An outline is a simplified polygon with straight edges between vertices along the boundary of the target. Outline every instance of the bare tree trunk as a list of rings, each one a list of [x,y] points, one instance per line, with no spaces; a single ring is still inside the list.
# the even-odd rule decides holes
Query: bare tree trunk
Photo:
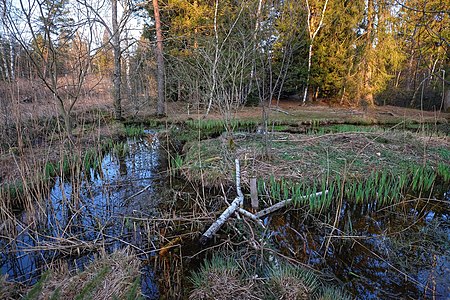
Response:
[[[69,111],[65,108],[64,104],[61,100],[57,99],[58,100],[54,100],[57,102],[60,113],[63,116],[65,129],[67,134],[70,139],[72,138],[72,129],[73,131],[72,121],[70,115],[70,111]]]
[[[131,71],[131,54],[129,48],[128,32],[127,34],[126,32],[125,45],[126,51],[125,62],[125,66],[126,92],[127,98],[130,104],[133,101],[137,100],[135,99],[131,99],[133,98],[132,87],[130,69]]]
[[[307,76],[304,91],[302,102],[305,103],[307,99],[308,92],[310,79],[310,75],[312,60],[312,44],[313,40],[311,40],[308,51],[308,59],[307,72]]]
[[[262,9],[264,2],[264,0],[259,0],[256,15],[255,28],[253,34],[252,42],[253,44],[252,59],[252,63],[251,67],[252,67],[250,75],[250,81],[248,87],[248,94],[252,92],[253,83],[255,79],[256,71],[256,62],[257,54],[256,52],[258,43],[257,38],[258,40],[258,35],[260,28],[260,21]],[[264,99],[260,99],[260,102],[264,102]],[[264,103],[261,104],[264,105]]]
[[[414,56],[414,50],[411,50],[410,57],[408,64],[407,75],[408,73],[408,75],[406,79],[406,89],[407,91],[411,91],[413,89],[414,77],[414,70],[413,70],[415,54]]]
[[[157,70],[158,92],[157,111],[157,115],[165,115],[165,70],[163,52],[163,38],[161,26],[160,16],[159,9],[158,0],[152,0],[153,4],[154,12],[156,33],[157,41],[157,45],[155,50],[156,54],[157,62]]]
[[[2,60],[2,65],[4,70],[3,75],[3,79],[7,80],[11,79],[9,77],[8,65],[7,56],[8,50],[7,52],[6,44],[1,42],[0,47],[2,47],[1,52],[2,52],[0,56],[1,56]]]
[[[121,94],[121,60],[120,37],[117,15],[117,8],[118,0],[112,0],[112,34],[113,32],[112,40],[114,56],[114,62],[113,85],[113,92],[114,112],[114,116],[116,120],[120,120],[122,117]]]
[[[444,104],[444,112],[449,112],[450,110],[450,88],[446,91],[445,95]]]

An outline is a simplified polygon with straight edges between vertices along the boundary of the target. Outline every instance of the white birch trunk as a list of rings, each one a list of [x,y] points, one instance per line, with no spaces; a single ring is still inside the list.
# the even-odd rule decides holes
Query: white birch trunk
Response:
[[[7,51],[6,46],[4,43],[3,46],[1,44],[0,46],[2,46],[2,51],[1,55],[3,68],[4,70],[4,79],[7,80],[9,79],[8,63],[7,60]]]
[[[310,77],[310,73],[312,61],[312,46],[313,40],[311,40],[311,44],[309,45],[308,56],[307,75],[305,87],[302,102],[304,103],[306,102],[308,93]]]
[[[308,12],[307,23],[309,36],[310,38],[310,42],[308,54],[308,61],[307,76],[303,98],[302,102],[305,103],[307,98],[308,89],[309,89],[310,74],[312,59],[312,52],[314,40],[323,24],[323,22],[325,14],[327,8],[328,0],[325,0],[325,2],[320,16],[320,20],[316,28],[314,29],[311,20],[312,22],[312,17],[311,8],[308,0],[306,0],[306,5]]]
[[[15,54],[14,41],[12,36],[11,35],[10,42],[10,50],[9,54],[10,58],[10,68],[9,79],[12,81],[16,80],[15,79]]]

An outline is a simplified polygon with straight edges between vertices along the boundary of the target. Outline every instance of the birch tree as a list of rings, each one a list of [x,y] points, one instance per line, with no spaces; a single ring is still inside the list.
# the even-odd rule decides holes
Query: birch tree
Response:
[[[309,39],[307,66],[306,82],[303,94],[302,102],[305,103],[307,99],[308,92],[310,79],[313,51],[313,47],[315,39],[321,28],[323,24],[324,17],[327,10],[328,0],[324,0],[323,5],[320,0],[305,0],[307,15],[306,22],[307,20],[307,31]],[[313,1],[317,1],[317,3],[313,3]],[[320,9],[321,4],[322,8]]]

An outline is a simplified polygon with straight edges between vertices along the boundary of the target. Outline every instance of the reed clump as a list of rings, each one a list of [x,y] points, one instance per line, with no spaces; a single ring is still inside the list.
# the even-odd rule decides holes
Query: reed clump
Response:
[[[139,137],[144,135],[145,134],[145,130],[143,126],[141,125],[128,125],[130,126],[125,126],[125,135],[128,137]]]
[[[112,139],[106,139],[98,146],[93,146],[89,147],[84,150],[62,151],[58,160],[51,160],[30,162],[21,161],[20,169],[22,170],[21,178],[11,182],[2,183],[0,187],[0,197],[3,207],[8,210],[15,209],[21,210],[27,207],[33,207],[33,202],[37,200],[42,199],[48,194],[49,188],[55,181],[56,177],[77,182],[81,182],[83,176],[90,176],[91,171],[97,172],[101,172],[101,163],[107,152],[119,157],[125,157],[129,151],[128,145],[126,141],[116,141]]]
[[[259,121],[255,120],[248,120],[244,119],[240,120],[233,120],[226,122],[221,119],[207,119],[205,120],[187,120],[186,123],[189,128],[199,130],[197,129],[204,130],[211,130],[216,129],[222,131],[231,129],[233,131],[238,129],[241,130],[248,130],[255,129],[258,125]]]
[[[268,277],[269,285],[271,286],[274,299],[311,299],[318,289],[319,287],[319,279],[312,272],[289,264],[283,264],[279,266],[270,268]]]
[[[183,166],[183,157],[179,154],[178,153],[174,155],[176,156],[171,156],[170,159],[169,169],[171,176],[175,176],[180,174],[182,170]]]

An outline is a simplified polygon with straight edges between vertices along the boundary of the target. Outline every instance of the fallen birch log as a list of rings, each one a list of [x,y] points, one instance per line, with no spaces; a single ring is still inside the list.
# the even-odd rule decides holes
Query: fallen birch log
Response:
[[[236,182],[237,196],[230,205],[212,225],[208,229],[202,236],[200,239],[200,243],[205,244],[207,240],[211,238],[213,234],[215,234],[231,215],[237,211],[243,203],[244,196],[241,190],[240,183],[240,164],[238,159],[235,160],[236,170]]]
[[[248,218],[259,224],[261,227],[265,228],[264,224],[263,223],[260,218],[259,218],[254,214],[242,208],[239,208],[238,211],[239,213]]]
[[[281,201],[271,206],[256,213],[255,216],[258,218],[260,218],[264,216],[282,208],[290,204],[294,200],[290,199],[286,199],[286,200]],[[323,193],[326,194],[328,193],[328,190],[323,191],[325,192],[317,192],[317,193],[305,196],[302,196],[301,199],[307,199],[314,196],[317,197],[317,196],[321,196]]]
[[[291,204],[293,200],[289,199],[284,200],[273,205],[254,214],[251,213],[241,207],[243,203],[244,196],[241,190],[240,181],[240,167],[239,160],[237,159],[235,160],[236,168],[236,182],[237,196],[229,206],[220,216],[208,229],[200,238],[200,243],[205,244],[221,227],[229,218],[234,213],[238,212],[256,222],[263,227],[264,226],[260,218],[284,207]],[[328,189],[322,192],[318,192],[314,194],[303,196],[302,195],[301,199],[307,199],[314,196],[317,197],[328,193]]]

